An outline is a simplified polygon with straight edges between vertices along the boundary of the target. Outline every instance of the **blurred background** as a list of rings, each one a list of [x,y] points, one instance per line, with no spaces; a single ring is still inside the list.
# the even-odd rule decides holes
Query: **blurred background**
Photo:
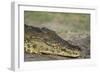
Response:
[[[27,25],[38,27],[45,27],[49,29],[53,30],[61,37],[66,40],[73,39],[82,38],[86,37],[90,35],[90,14],[78,13],[65,13],[51,12],[31,11],[24,11],[24,23]]]

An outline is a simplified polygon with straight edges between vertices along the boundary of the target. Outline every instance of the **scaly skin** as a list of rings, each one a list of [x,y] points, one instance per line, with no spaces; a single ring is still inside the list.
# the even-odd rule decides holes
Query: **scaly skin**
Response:
[[[52,34],[56,34],[54,33],[50,33],[52,32],[48,33],[40,32],[39,33],[35,31],[34,32],[30,32],[30,30],[34,29],[29,26],[28,30],[29,29],[26,33],[25,31],[24,44],[24,48],[26,53],[35,54],[33,53],[38,54],[49,54],[62,56],[69,57],[79,57],[81,53],[81,51],[79,47],[78,46],[74,46],[70,44],[64,40],[63,41],[60,37],[56,37],[56,35],[53,37],[52,38]],[[59,41],[57,40],[60,39]]]

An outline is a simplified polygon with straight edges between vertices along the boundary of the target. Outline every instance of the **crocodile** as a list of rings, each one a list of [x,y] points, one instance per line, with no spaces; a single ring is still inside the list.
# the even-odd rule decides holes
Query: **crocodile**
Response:
[[[79,46],[70,44],[69,42],[63,39],[54,31],[45,27],[40,27],[42,28],[26,25],[25,23],[24,28],[24,52],[30,54],[41,54],[56,55],[66,57],[71,57],[76,58],[81,56],[81,48]]]

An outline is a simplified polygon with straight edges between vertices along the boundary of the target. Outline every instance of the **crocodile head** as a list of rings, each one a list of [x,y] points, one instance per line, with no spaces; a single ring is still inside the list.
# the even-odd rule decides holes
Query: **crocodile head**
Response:
[[[24,48],[26,53],[35,54],[33,53],[38,54],[49,54],[62,56],[69,57],[79,57],[81,53],[81,51],[79,47],[77,46],[75,46],[69,43],[65,40],[64,40],[60,37],[53,31],[49,29],[45,28],[41,28],[28,26],[25,26],[25,31],[24,44]]]

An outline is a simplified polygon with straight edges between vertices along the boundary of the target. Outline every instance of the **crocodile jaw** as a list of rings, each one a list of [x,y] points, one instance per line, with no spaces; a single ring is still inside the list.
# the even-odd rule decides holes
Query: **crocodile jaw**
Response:
[[[43,50],[35,50],[36,48],[35,49],[31,48],[29,49],[27,49],[26,52],[32,54],[34,53],[39,54],[46,53],[44,54],[49,54],[62,56],[69,57],[79,57],[80,56],[80,52],[78,51],[69,51],[71,52],[67,51],[59,51],[61,52],[53,51],[53,52],[50,50],[47,51]]]
[[[32,54],[34,53],[39,54],[46,53],[44,54],[49,54],[62,56],[69,57],[79,57],[80,55],[80,51],[76,50],[67,49],[63,51],[60,47],[60,49],[58,48],[56,48],[56,49],[45,44],[46,43],[38,42],[34,41],[34,42],[35,43],[30,43],[30,46],[32,46],[32,44],[34,45],[34,44],[38,46],[34,48],[32,47],[29,48],[27,45],[27,44],[26,42],[24,46],[25,48],[25,52]],[[43,47],[43,45],[44,45],[44,46]],[[42,47],[41,48],[41,46],[42,46]]]

